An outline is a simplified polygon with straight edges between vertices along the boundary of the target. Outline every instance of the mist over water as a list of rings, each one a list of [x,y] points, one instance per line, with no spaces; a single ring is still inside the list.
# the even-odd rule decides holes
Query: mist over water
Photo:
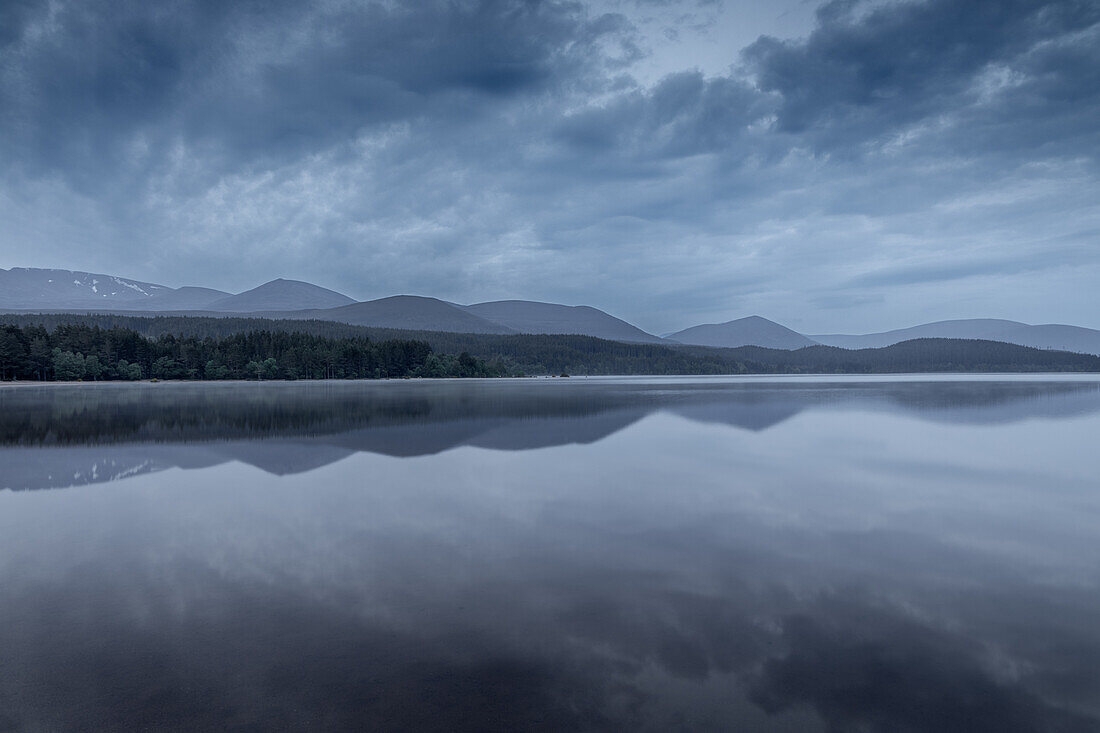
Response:
[[[947,378],[668,378],[297,384],[121,385],[0,388],[0,490],[0,546],[0,730],[247,729],[973,731],[1100,729],[1100,452],[1100,380],[1091,377]]]

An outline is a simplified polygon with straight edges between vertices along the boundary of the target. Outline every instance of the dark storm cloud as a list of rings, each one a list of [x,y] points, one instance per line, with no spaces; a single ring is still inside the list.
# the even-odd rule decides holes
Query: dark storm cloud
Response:
[[[1094,154],[1082,138],[1096,140],[1100,97],[1100,5],[1076,0],[955,3],[949,0],[891,3],[858,13],[865,3],[837,0],[818,9],[818,26],[808,38],[788,41],[763,36],[741,54],[745,65],[735,74],[707,79],[697,71],[671,74],[650,89],[633,91],[613,101],[566,116],[556,131],[559,138],[589,153],[633,151],[649,158],[734,150],[749,126],[766,121],[782,138],[754,141],[754,152],[778,153],[806,145],[822,150],[858,145],[874,152],[904,131],[935,124],[942,138],[930,149],[937,154],[995,148],[1000,152]]]
[[[380,123],[429,117],[445,122],[475,116],[491,101],[546,91],[564,83],[577,84],[601,63],[597,47],[602,37],[623,31],[623,19],[614,16],[582,17],[575,5],[551,2],[488,1],[475,3],[422,2],[388,7],[378,4],[345,7],[257,3],[77,3],[61,4],[56,13],[29,7],[14,15],[25,22],[5,53],[2,94],[8,109],[7,126],[18,134],[8,139],[7,152],[27,165],[94,178],[126,167],[152,147],[166,157],[175,143],[223,155],[228,165],[285,159],[353,139],[358,131]]]
[[[564,84],[581,83],[590,66],[598,67],[600,60],[596,45],[602,36],[621,31],[621,19],[607,16],[590,21],[579,19],[573,6],[551,3],[486,2],[474,4],[418,3],[387,10],[377,6],[339,12],[313,20],[323,41],[300,48],[278,61],[265,64],[259,74],[257,91],[230,89],[230,93],[245,93],[253,105],[242,110],[243,120],[194,120],[207,136],[216,137],[234,129],[240,142],[265,151],[285,145],[315,148],[325,143],[350,137],[362,128],[380,122],[423,118],[458,125],[465,119],[480,117],[487,106],[516,97],[544,93]]]
[[[785,41],[764,37],[745,50],[743,56],[755,73],[761,90],[777,94],[781,100],[777,120],[778,130],[808,134],[820,145],[863,142],[971,105],[980,105],[981,86],[998,83],[997,74],[1024,76],[1010,82],[1021,87],[1008,95],[1025,104],[1022,116],[1027,123],[1035,116],[1062,116],[1067,110],[1045,104],[1060,97],[1095,103],[1100,94],[1097,84],[1095,36],[1084,33],[1100,21],[1100,6],[1087,0],[1040,2],[1033,0],[978,0],[962,3],[951,0],[891,3],[858,13],[861,3],[835,0],[818,9],[818,27],[805,41]],[[1027,142],[1037,146],[1054,138],[1049,134]]]
[[[25,2],[7,7],[4,85],[10,156],[70,174],[83,162],[97,166],[127,166],[152,144],[165,156],[174,142],[217,151],[234,164],[308,154],[351,139],[363,129],[387,122],[427,120],[438,126],[485,118],[514,97],[550,93],[547,119],[556,138],[587,150],[628,152],[640,162],[731,150],[751,124],[773,113],[776,131],[795,134],[784,145],[866,143],[953,110],[987,127],[1003,148],[1056,143],[1067,135],[1096,135],[1091,106],[1100,101],[1100,51],[1086,30],[1100,21],[1100,7],[1088,2],[897,3],[858,13],[860,3],[832,2],[818,10],[818,29],[801,42],[763,37],[743,53],[756,84],[735,76],[711,78],[690,71],[671,74],[651,89],[632,89],[592,108],[562,115],[561,96],[607,92],[615,72],[600,44],[609,38],[620,45],[622,64],[637,56],[623,17],[587,14],[571,3],[499,2],[340,6],[192,2],[165,7],[145,3],[61,4],[55,12]],[[983,105],[976,100],[982,84],[996,84],[998,72],[1012,77],[1009,89]]]
[[[17,134],[7,137],[6,153],[18,153],[22,163],[75,174],[88,161],[105,162],[121,154],[132,136],[146,131],[169,135],[190,90],[210,84],[233,47],[229,35],[235,24],[245,25],[253,6],[212,3],[171,6],[124,3],[70,3],[48,8],[42,3],[4,54],[1,92],[5,101],[6,127]],[[272,17],[279,17],[278,7],[272,6]]]

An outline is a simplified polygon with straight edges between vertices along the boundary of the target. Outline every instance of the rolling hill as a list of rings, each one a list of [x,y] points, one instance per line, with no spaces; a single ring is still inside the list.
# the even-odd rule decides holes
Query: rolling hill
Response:
[[[625,342],[660,343],[661,339],[605,312],[589,306],[570,306],[548,303],[518,300],[507,300],[460,306],[467,312],[504,326],[518,333],[547,334],[575,334]]]
[[[1053,349],[1081,353],[1100,354],[1100,331],[1081,327],[1056,324],[1032,325],[1015,321],[996,319],[963,319],[936,322],[884,332],[858,335],[834,334],[808,336],[813,340],[823,344],[851,349],[878,348],[918,338],[943,338],[984,339],[1043,349]]]
[[[734,348],[744,346],[758,346],[779,349],[796,349],[813,345],[817,342],[784,326],[759,316],[750,316],[719,324],[704,324],[670,334],[665,338],[684,344],[726,348]]]
[[[513,329],[480,317],[460,307],[435,298],[405,295],[399,295],[332,308],[317,310],[305,310],[282,313],[279,317],[298,319],[313,319],[328,320],[356,325],[395,329],[483,334],[500,334],[515,333]]]
[[[353,299],[340,293],[305,282],[280,278],[266,283],[250,290],[209,303],[203,310],[238,313],[280,311],[291,311],[311,309],[328,309],[356,303]]]

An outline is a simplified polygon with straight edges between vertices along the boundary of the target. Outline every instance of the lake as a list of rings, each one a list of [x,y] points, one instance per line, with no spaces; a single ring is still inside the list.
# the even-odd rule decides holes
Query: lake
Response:
[[[0,395],[0,730],[433,730],[1100,731],[1100,379],[1091,376],[945,377],[607,378],[366,382],[3,386]]]

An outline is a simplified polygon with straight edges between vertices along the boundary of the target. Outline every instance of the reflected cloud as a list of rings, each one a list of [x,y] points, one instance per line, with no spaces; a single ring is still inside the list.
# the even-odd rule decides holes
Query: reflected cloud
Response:
[[[790,650],[785,656],[767,659],[751,692],[751,700],[772,714],[797,706],[810,706],[828,723],[830,730],[997,732],[1011,730],[1093,731],[1100,722],[1097,718],[1057,708],[1015,681],[999,679],[983,662],[983,650],[970,639],[925,624],[888,609],[842,597],[825,599],[817,608],[782,620],[782,641]]]
[[[646,730],[695,729],[923,731],[1096,730],[1100,713],[1080,709],[1095,689],[1045,685],[1051,674],[1087,681],[1096,665],[1099,632],[1087,624],[1100,597],[1054,586],[1045,590],[1060,619],[1026,617],[1034,585],[984,581],[967,562],[959,562],[943,584],[900,578],[875,587],[850,585],[850,571],[785,557],[751,526],[738,542],[697,528],[672,540],[634,532],[607,532],[614,517],[570,515],[568,525],[539,526],[528,540],[481,516],[460,536],[434,542],[409,530],[370,540],[345,527],[335,539],[352,561],[327,572],[279,571],[290,555],[257,556],[226,571],[201,560],[226,548],[179,547],[166,566],[154,560],[165,548],[142,534],[103,548],[49,580],[8,570],[0,603],[0,706],[11,729],[188,730],[240,727],[399,730]],[[279,540],[323,565],[326,545],[293,531]],[[1059,624],[1078,623],[1075,650],[1057,644]],[[578,537],[598,555],[554,545],[556,537]],[[1028,636],[1047,641],[1039,651],[1016,628],[1025,622]],[[833,539],[823,538],[819,547],[826,555],[838,551]],[[966,588],[967,603],[952,597],[951,586]],[[806,541],[786,531],[771,542]],[[945,560],[966,560],[957,550]]]

